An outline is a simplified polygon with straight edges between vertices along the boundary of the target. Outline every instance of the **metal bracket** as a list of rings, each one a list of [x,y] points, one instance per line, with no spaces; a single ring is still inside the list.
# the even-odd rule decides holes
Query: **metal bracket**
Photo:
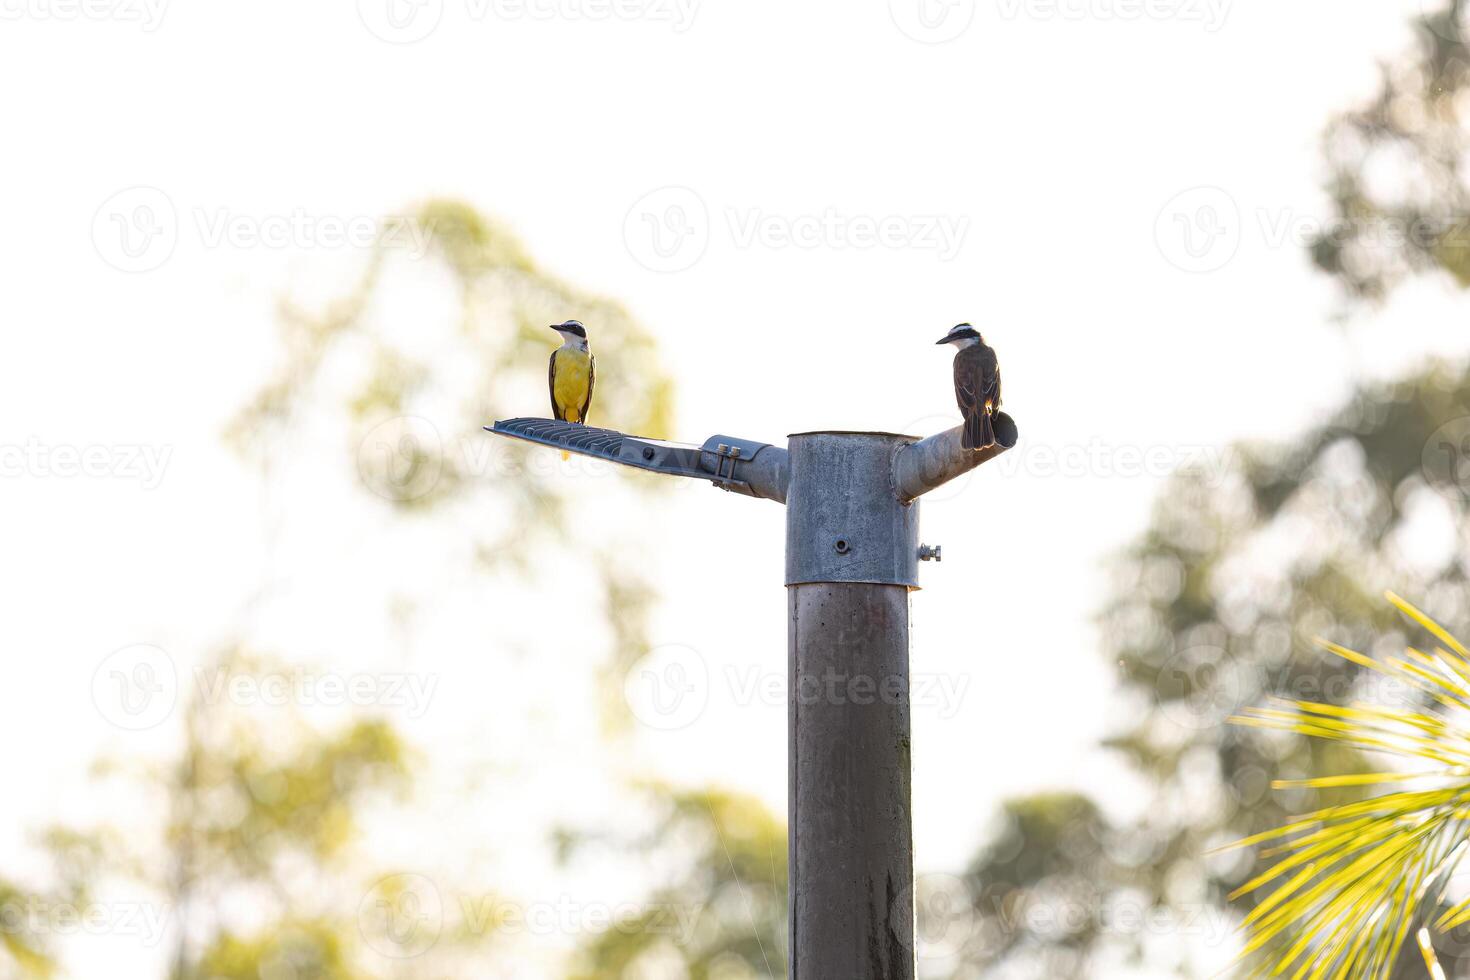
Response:
[[[735,480],[735,466],[741,455],[741,449],[737,446],[732,447],[724,443],[718,443],[716,451],[714,483],[718,486],[723,486]],[[725,462],[728,458],[729,462],[728,475],[725,469]]]
[[[756,492],[752,488],[750,465],[761,452],[768,450],[766,462],[778,455],[784,458],[785,450],[755,441],[718,434],[707,439],[701,448],[701,461],[706,471],[712,473],[711,480],[717,486],[728,491],[755,496],[766,496],[770,494]],[[780,500],[784,498],[784,484],[781,490]],[[762,476],[756,475],[756,482],[760,481]]]

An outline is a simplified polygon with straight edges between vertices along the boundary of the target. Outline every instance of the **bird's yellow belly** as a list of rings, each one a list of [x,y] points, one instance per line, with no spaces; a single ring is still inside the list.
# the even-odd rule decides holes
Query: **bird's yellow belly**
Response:
[[[563,416],[567,421],[582,422],[581,412],[587,396],[591,361],[590,355],[579,351],[563,350],[557,353],[554,383],[554,397]]]

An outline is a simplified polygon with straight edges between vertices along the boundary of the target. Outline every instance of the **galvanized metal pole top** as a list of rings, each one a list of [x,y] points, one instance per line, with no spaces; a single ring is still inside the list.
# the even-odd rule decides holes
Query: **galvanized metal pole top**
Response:
[[[786,585],[826,582],[850,582],[918,587],[918,507],[900,502],[894,480],[894,463],[899,452],[914,443],[914,437],[889,433],[828,431],[792,434],[788,444],[790,480],[787,497]]]
[[[610,430],[540,418],[521,418],[497,422],[487,431],[637,468],[673,475],[703,479],[729,491],[786,503],[790,483],[789,452],[785,448],[725,435],[711,436],[701,447],[645,438]],[[1017,427],[1009,415],[1000,412],[995,421],[996,445],[975,452],[962,447],[962,426],[925,438],[888,432],[823,430],[791,434],[791,441],[824,437],[861,442],[866,439],[878,440],[891,449],[889,489],[901,503],[909,502],[1012,448],[1018,440]]]

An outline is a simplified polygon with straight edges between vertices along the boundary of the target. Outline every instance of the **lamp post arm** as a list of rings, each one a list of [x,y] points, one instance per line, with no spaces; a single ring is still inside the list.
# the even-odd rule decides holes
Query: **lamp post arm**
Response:
[[[784,448],[747,439],[723,435],[712,436],[701,446],[640,437],[617,431],[544,418],[529,417],[497,421],[484,429],[493,433],[660,474],[707,480],[726,490],[753,497],[785,503],[789,481],[788,451]]]
[[[1002,411],[994,420],[997,444],[979,451],[966,450],[962,445],[963,426],[958,426],[903,447],[894,459],[894,483],[901,501],[906,503],[1013,448],[1018,439],[1017,425],[1010,416]]]

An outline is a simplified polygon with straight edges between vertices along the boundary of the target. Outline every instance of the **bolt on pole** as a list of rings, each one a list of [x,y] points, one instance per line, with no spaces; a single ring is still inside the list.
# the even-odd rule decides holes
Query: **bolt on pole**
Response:
[[[788,592],[789,977],[793,980],[911,980],[914,976],[914,922],[909,675],[910,591],[918,589],[918,562],[939,553],[919,543],[919,497],[1016,445],[1015,421],[1003,413],[996,418],[997,445],[977,452],[961,447],[961,426],[924,439],[887,433],[817,432],[794,434],[785,448],[720,435],[697,447],[644,439],[608,430],[538,419],[500,421],[489,431],[668,474],[706,479],[727,490],[781,502],[787,506],[785,582]]]

